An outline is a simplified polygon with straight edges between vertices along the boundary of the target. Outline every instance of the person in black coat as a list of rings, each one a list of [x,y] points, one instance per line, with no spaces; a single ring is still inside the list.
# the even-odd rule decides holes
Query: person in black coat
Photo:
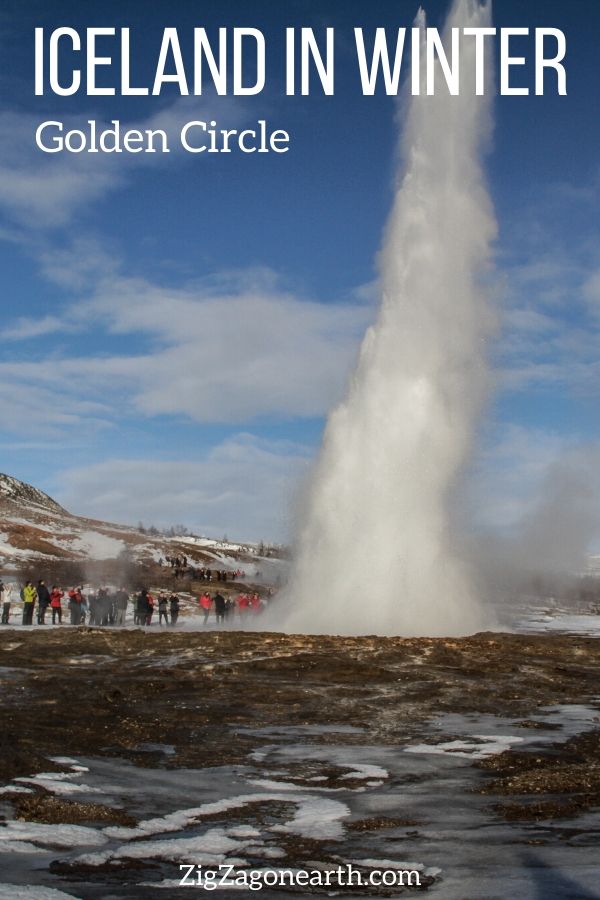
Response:
[[[224,597],[218,592],[213,597],[216,619],[217,623],[224,622],[226,609],[226,602]]]
[[[172,594],[169,599],[170,613],[171,621],[171,625],[176,625],[178,618],[180,605],[178,596],[176,594]]]
[[[115,624],[122,627],[125,623],[126,613],[129,597],[128,593],[124,588],[120,588],[116,593],[114,597],[115,607]]]
[[[149,606],[150,606],[148,598],[148,590],[143,588],[137,598],[135,618],[135,624],[142,625],[146,624]]]
[[[159,625],[161,625],[164,617],[165,625],[169,626],[168,605],[169,602],[165,594],[160,594],[158,599],[159,621]]]
[[[47,608],[50,604],[50,593],[43,579],[39,579],[37,588],[38,602],[38,624],[45,624],[45,616]]]

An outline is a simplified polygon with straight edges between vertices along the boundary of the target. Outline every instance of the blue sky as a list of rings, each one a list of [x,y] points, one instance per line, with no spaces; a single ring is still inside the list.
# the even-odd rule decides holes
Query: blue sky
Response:
[[[48,491],[77,513],[128,522],[183,523],[204,533],[252,539],[281,539],[288,533],[293,501],[319,444],[324,416],[340,395],[362,333],[376,309],[377,250],[392,198],[398,131],[398,103],[381,93],[362,97],[353,47],[353,27],[411,26],[416,2],[349,2],[145,3],[123,0],[117,3],[7,3],[0,18],[0,262],[3,274],[2,356],[0,389],[1,469]],[[499,223],[496,290],[502,327],[489,351],[497,385],[481,427],[473,481],[486,523],[505,529],[526,515],[556,470],[572,465],[588,476],[600,466],[581,467],[581,459],[599,460],[600,257],[598,239],[598,195],[600,191],[597,48],[600,8],[596,2],[495,0],[495,26],[560,27],[567,35],[568,97],[496,97],[494,141],[485,165]],[[262,29],[267,43],[267,88],[257,97],[180,98],[174,90],[149,98],[33,96],[33,28],[130,26],[136,80],[145,84],[153,72],[162,29],[245,25]],[[33,144],[35,126],[49,117],[78,125],[90,118],[162,126],[215,117],[223,127],[242,127],[261,118],[291,134],[288,154],[194,156],[176,152],[156,160],[42,153]],[[336,27],[336,88],[334,96],[285,97],[281,75],[284,28],[289,26]],[[446,3],[426,3],[430,25],[441,25]]]

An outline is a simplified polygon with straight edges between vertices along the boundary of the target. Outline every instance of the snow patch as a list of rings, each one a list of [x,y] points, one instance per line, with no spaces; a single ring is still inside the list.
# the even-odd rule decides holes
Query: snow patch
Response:
[[[108,536],[95,531],[84,531],[80,535],[68,542],[63,542],[72,550],[86,555],[89,559],[98,560],[117,558],[123,550],[125,545],[122,541]]]
[[[332,799],[317,797],[305,797],[300,800],[299,806],[292,820],[284,824],[271,827],[271,831],[281,833],[291,833],[310,838],[339,840],[343,837],[344,831],[341,820],[350,814],[350,808],[345,804]]]
[[[79,776],[80,772],[73,773],[43,773],[33,776],[16,778],[15,781],[42,787],[56,794],[89,793],[97,794],[103,792],[102,790],[85,784],[74,783],[66,779]]]
[[[51,761],[61,765],[68,765],[75,772],[89,772],[89,767],[79,765],[78,761],[74,759],[69,757],[64,757],[59,756],[55,757],[48,757]]]
[[[0,826],[0,849],[5,849],[6,845],[14,842],[25,841],[57,847],[71,848],[78,845],[89,846],[103,846],[108,840],[100,830],[83,826],[62,824],[56,825],[10,820]]]
[[[138,841],[123,845],[117,848],[99,853],[86,854],[76,857],[76,862],[86,865],[98,866],[112,860],[125,859],[158,859],[176,862],[187,859],[193,859],[196,865],[216,865],[221,864],[227,854],[244,848],[250,841],[235,840],[228,836],[224,828],[214,828],[200,835],[188,838],[169,838],[164,840]]]
[[[249,778],[248,783],[254,786],[263,788],[267,790],[271,790],[297,792],[302,792],[306,790],[303,786],[288,782],[271,780],[269,779]]]
[[[596,636],[600,634],[600,615],[580,615],[560,613],[554,615],[537,613],[529,615],[519,622],[519,632],[557,632]]]
[[[59,890],[38,885],[28,885],[0,883],[0,900],[36,900],[79,900],[76,896]]]
[[[388,771],[380,766],[368,764],[353,764],[350,772],[341,776],[341,780],[348,779],[379,779],[386,780],[389,776]],[[375,783],[378,785],[382,783],[381,780],[374,782],[370,782],[371,784]]]
[[[524,738],[515,736],[493,735],[473,735],[473,741],[456,740],[434,744],[418,744],[405,747],[404,752],[420,754],[441,755],[448,755],[471,759],[480,759],[501,753],[511,748],[513,744],[522,743]]]

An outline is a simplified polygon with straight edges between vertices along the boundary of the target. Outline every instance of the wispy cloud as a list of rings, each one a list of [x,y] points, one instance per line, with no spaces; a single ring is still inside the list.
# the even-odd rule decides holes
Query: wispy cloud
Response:
[[[589,184],[569,190],[566,184],[553,185],[523,217],[514,232],[506,235],[500,260],[503,278],[503,333],[495,349],[495,360],[501,388],[513,392],[549,390],[573,397],[599,397],[600,345],[600,256],[597,244],[592,241],[572,241],[569,229],[564,227],[570,216],[581,214],[581,205],[585,204],[587,216],[600,196],[599,180],[592,180]]]
[[[224,274],[188,288],[165,288],[144,280],[112,275],[103,278],[89,298],[70,305],[61,316],[20,319],[8,325],[3,335],[15,341],[60,331],[64,340],[70,331],[94,333],[94,341],[84,354],[70,350],[48,353],[47,347],[29,349],[26,357],[0,363],[0,373],[5,385],[34,392],[37,384],[48,410],[74,409],[73,399],[94,401],[92,408],[118,397],[118,416],[137,414],[142,416],[181,415],[197,422],[247,423],[259,417],[309,417],[322,415],[339,396],[362,334],[373,310],[363,303],[325,304],[297,297],[279,288],[273,272],[253,271]],[[111,335],[130,336],[136,347],[149,346],[129,355],[115,355],[100,349]]]
[[[136,170],[175,164],[191,158],[182,149],[178,137],[182,124],[197,117],[208,121],[218,113],[219,122],[226,128],[241,127],[247,120],[250,112],[238,98],[215,98],[208,95],[201,98],[180,98],[143,120],[122,123],[124,128],[133,128],[141,131],[160,128],[167,133],[170,153],[76,153],[64,152],[48,154],[39,149],[35,142],[36,129],[44,119],[31,113],[0,110],[0,208],[8,219],[27,232],[41,232],[68,226],[76,215],[126,183]],[[71,114],[60,119],[64,124],[64,132],[73,128],[86,131],[88,119],[98,121],[98,130],[111,125],[96,117],[92,111],[75,116]]]
[[[58,479],[57,499],[72,511],[111,521],[154,523],[158,525],[168,525],[184,520],[199,533],[218,537],[226,533],[230,538],[247,539],[286,540],[289,536],[291,487],[308,466],[309,452],[306,448],[286,442],[261,441],[251,435],[241,433],[191,460],[114,459],[64,472]]]
[[[6,328],[0,332],[0,338],[5,340],[14,341],[29,339],[67,330],[71,330],[73,326],[67,323],[62,319],[53,315],[49,315],[39,318],[23,317],[19,317],[12,326]]]
[[[88,434],[100,429],[104,429],[113,425],[110,403],[103,402],[101,397],[94,399],[65,385],[65,391],[57,392],[48,385],[43,374],[50,371],[50,363],[39,363],[33,379],[8,377],[0,379],[0,419],[4,434],[14,434],[28,438],[38,436],[65,441],[68,435],[80,429],[84,423]]]

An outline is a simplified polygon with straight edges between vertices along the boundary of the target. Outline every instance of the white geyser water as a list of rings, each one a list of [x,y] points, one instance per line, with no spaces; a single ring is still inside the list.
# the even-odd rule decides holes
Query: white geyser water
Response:
[[[483,284],[490,268],[490,244],[496,233],[495,219],[482,174],[480,158],[489,133],[489,82],[484,96],[475,95],[475,41],[460,35],[460,95],[450,97],[440,68],[434,96],[411,96],[404,124],[400,178],[380,255],[381,305],[374,325],[366,333],[345,400],[330,414],[306,503],[289,580],[279,605],[285,631],[344,634],[454,635],[473,631],[486,624],[473,573],[456,552],[451,497],[470,453],[476,420],[487,386],[485,339],[495,323]],[[449,48],[449,28],[488,27],[492,11],[475,0],[455,0],[445,25],[445,46]],[[416,22],[424,28],[422,11]]]

